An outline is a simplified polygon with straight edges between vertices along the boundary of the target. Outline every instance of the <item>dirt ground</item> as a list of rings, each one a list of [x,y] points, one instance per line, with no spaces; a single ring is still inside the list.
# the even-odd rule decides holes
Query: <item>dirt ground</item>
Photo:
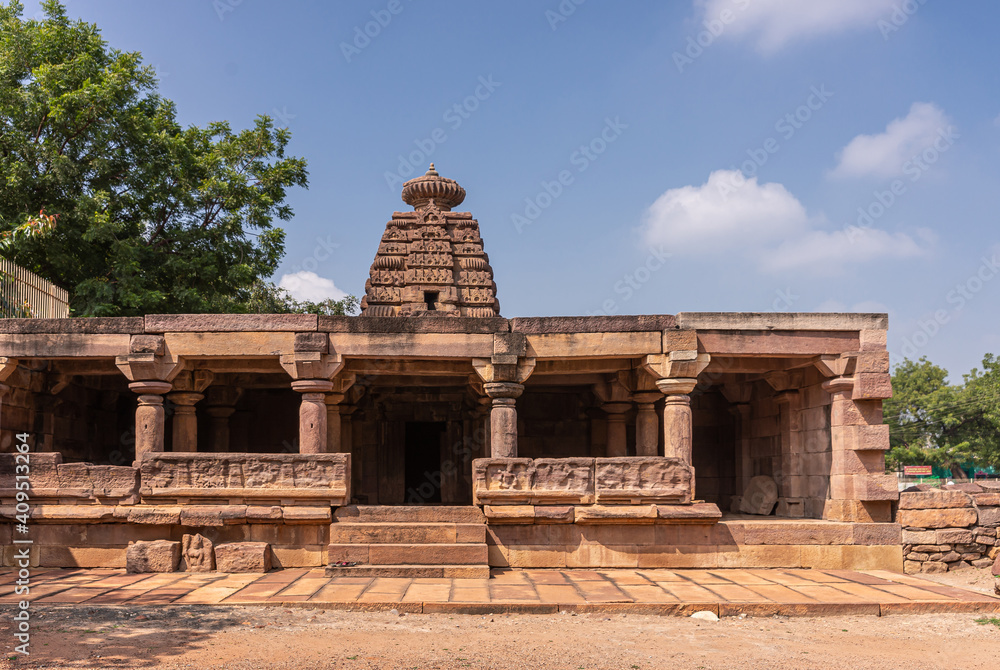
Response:
[[[27,668],[290,669],[337,668],[361,669],[432,668],[450,669],[549,668],[570,669],[735,668],[874,668],[996,668],[1000,652],[1000,625],[975,623],[982,616],[971,614],[797,618],[724,618],[719,623],[685,618],[614,614],[486,615],[432,615],[251,607],[134,606],[130,607],[47,607],[33,606],[31,657],[11,659],[14,644],[10,609],[0,610],[0,669]],[[938,582],[992,592],[993,579],[985,570],[936,576]]]

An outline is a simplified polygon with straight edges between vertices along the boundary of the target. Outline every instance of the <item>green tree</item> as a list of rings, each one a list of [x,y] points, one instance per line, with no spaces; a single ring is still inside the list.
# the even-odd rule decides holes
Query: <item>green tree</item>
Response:
[[[41,211],[58,217],[58,225],[44,239],[24,236],[12,238],[11,259],[69,290],[75,316],[109,316],[164,312],[250,311],[253,289],[274,272],[283,253],[284,233],[273,220],[289,221],[293,212],[285,202],[287,188],[307,185],[306,160],[285,155],[291,132],[276,127],[268,116],[259,116],[252,128],[235,133],[226,122],[183,128],[176,122],[174,104],[158,95],[154,70],[142,64],[141,55],[110,49],[95,25],[70,20],[59,1],[44,1],[44,20],[23,20],[21,3],[0,4],[0,233],[20,230]]]
[[[347,296],[340,300],[328,299],[319,302],[303,301],[296,301],[287,290],[276,286],[272,282],[260,281],[253,286],[249,292],[250,296],[247,305],[249,311],[255,313],[297,313],[336,316],[354,315],[358,312],[359,300],[354,296]]]
[[[894,396],[883,403],[885,421],[890,427],[890,450],[885,459],[890,468],[911,464],[937,465],[950,469],[955,477],[963,476],[960,465],[967,464],[1000,466],[1000,361],[988,353],[983,362],[983,371],[973,370],[965,376],[963,385],[947,384],[947,371],[922,357],[917,361],[905,360],[894,369],[892,380]]]
[[[891,470],[901,465],[916,464],[938,465],[949,468],[956,476],[960,470],[957,466],[968,458],[968,443],[963,441],[960,436],[964,417],[960,401],[962,388],[947,384],[948,371],[921,357],[917,362],[906,359],[894,369],[892,379],[893,397],[883,402],[884,421],[890,425],[890,450],[886,457],[887,465]]]

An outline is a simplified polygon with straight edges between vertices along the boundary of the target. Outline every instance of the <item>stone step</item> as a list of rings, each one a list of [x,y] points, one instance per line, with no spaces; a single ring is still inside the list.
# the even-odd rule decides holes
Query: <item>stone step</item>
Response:
[[[486,526],[481,524],[437,523],[368,523],[338,522],[330,525],[330,544],[453,544],[484,543],[486,539]]]
[[[473,505],[459,506],[448,506],[426,505],[418,506],[351,505],[338,508],[334,514],[334,523],[346,522],[355,523],[476,523],[485,524],[485,517],[479,507]]]
[[[361,565],[350,567],[327,567],[325,573],[327,577],[390,577],[425,578],[490,579],[490,569],[487,564],[480,565],[397,565],[385,566]]]
[[[474,544],[443,543],[439,544],[329,544],[328,549],[328,561],[332,564],[340,561],[353,562],[363,565],[467,565],[488,564],[488,548],[485,542]]]

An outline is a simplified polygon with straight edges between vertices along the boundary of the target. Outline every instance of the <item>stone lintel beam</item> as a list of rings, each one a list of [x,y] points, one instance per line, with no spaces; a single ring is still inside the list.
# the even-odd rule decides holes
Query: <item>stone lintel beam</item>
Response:
[[[345,362],[342,356],[338,354],[329,354],[316,351],[297,351],[291,354],[282,354],[279,358],[282,368],[295,380],[331,380],[343,369]]]
[[[642,360],[641,367],[656,379],[661,380],[665,378],[696,378],[709,364],[711,360],[711,355],[707,353],[700,353],[696,350],[677,350],[662,354],[653,354],[645,356]]]

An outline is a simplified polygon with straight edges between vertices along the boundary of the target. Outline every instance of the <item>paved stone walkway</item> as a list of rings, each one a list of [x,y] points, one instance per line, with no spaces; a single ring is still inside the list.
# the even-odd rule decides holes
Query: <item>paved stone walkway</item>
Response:
[[[964,612],[1000,613],[1000,598],[946,586],[911,576],[882,571],[801,570],[791,569],[641,570],[495,570],[492,579],[466,579],[339,577],[327,579],[322,569],[290,569],[264,574],[173,573],[159,574],[126,574],[123,570],[101,569],[32,569],[31,601],[38,605],[265,605],[373,611],[394,609],[412,613],[484,613],[624,612],[684,615],[704,609],[723,615],[820,615]],[[13,593],[16,571],[0,569],[0,606],[23,599]]]

